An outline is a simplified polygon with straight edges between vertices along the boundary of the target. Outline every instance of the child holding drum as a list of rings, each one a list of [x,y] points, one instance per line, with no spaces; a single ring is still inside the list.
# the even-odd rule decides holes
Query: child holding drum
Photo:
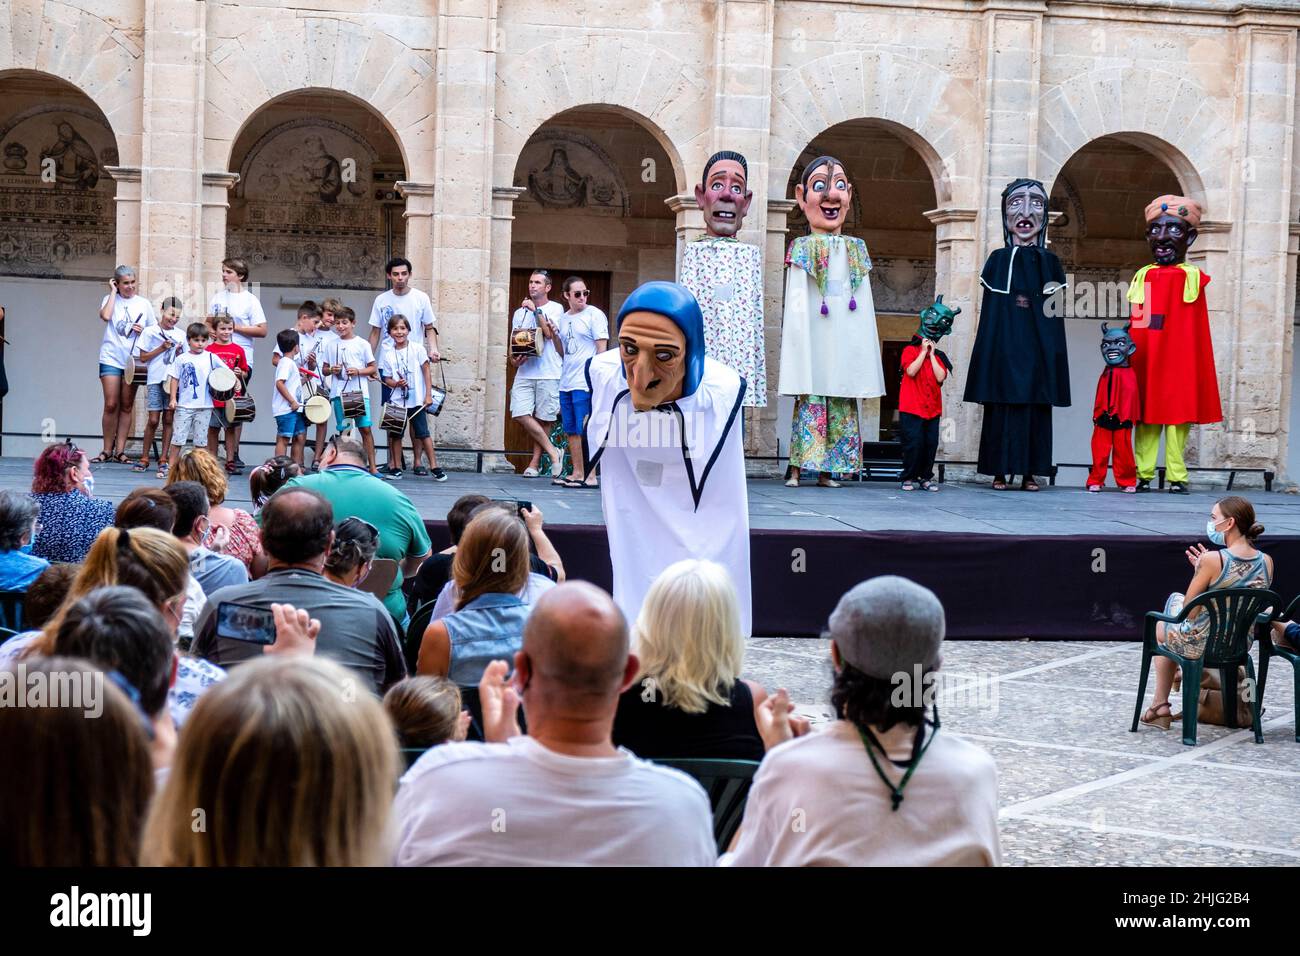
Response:
[[[377,476],[377,465],[369,406],[369,395],[365,380],[376,375],[377,363],[368,341],[355,335],[355,313],[349,307],[343,306],[335,314],[335,329],[339,340],[323,347],[321,354],[325,356],[324,372],[332,377],[331,393],[337,428],[341,431],[345,429],[349,419],[361,436],[368,460],[370,473]]]
[[[207,350],[221,360],[236,376],[236,394],[242,394],[244,385],[249,375],[249,368],[243,347],[233,341],[234,319],[227,313],[210,316],[210,322],[216,341],[208,345]],[[217,443],[220,430],[225,430],[226,472],[232,475],[242,474],[242,469],[235,464],[238,459],[240,427],[232,424],[228,419],[224,401],[214,399],[207,439],[207,450],[214,460],[217,456]]]
[[[428,459],[433,481],[446,481],[447,476],[437,463],[425,408],[431,391],[431,361],[424,344],[410,339],[410,321],[400,313],[388,317],[385,330],[391,341],[382,344],[378,363],[382,382],[392,390],[390,404],[385,405],[381,426],[389,435],[389,462],[401,462],[403,434],[409,425],[413,450],[414,475],[421,476],[431,473],[421,464],[421,450]],[[398,481],[403,476],[400,468],[390,468],[385,477]]]
[[[186,332],[188,351],[178,357],[167,370],[169,393],[168,408],[175,413],[168,460],[168,469],[174,469],[181,450],[187,442],[193,442],[197,448],[204,426],[212,416],[213,400],[209,392],[209,378],[216,369],[226,367],[216,356],[206,351],[209,339],[209,329],[205,324],[196,322],[189,325]]]
[[[289,449],[292,460],[301,466],[303,462],[303,455],[306,432],[306,420],[302,412],[301,387],[301,374],[298,363],[300,348],[300,334],[294,330],[283,330],[277,334],[277,351],[281,358],[276,365],[272,410],[276,423],[275,456],[283,456]]]
[[[186,347],[185,333],[177,327],[183,305],[177,297],[169,297],[163,301],[158,326],[147,326],[139,338],[140,359],[147,364],[147,403],[148,417],[143,436],[142,457],[132,470],[136,472],[143,472],[149,469],[149,455],[156,431],[161,421],[162,428],[157,477],[165,479],[173,424],[173,411],[169,409],[168,383],[167,374],[169,368]]]
[[[328,297],[321,302],[317,318],[315,346],[319,361],[323,363],[325,357],[332,354],[333,343],[338,342],[338,335],[334,328],[336,313],[343,308],[343,304],[338,298]],[[317,463],[323,455],[328,418],[326,421],[317,424],[314,442],[314,455],[312,471],[318,471]],[[321,376],[319,383],[321,393],[328,401],[331,396],[331,381],[321,370],[319,363],[316,370]]]

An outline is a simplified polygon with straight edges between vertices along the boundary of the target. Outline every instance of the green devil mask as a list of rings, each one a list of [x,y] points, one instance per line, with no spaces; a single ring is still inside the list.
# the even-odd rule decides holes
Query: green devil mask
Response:
[[[944,304],[942,295],[938,295],[935,302],[928,306],[919,313],[920,323],[917,331],[917,335],[935,342],[951,332],[954,319],[962,311],[960,307],[954,310]]]

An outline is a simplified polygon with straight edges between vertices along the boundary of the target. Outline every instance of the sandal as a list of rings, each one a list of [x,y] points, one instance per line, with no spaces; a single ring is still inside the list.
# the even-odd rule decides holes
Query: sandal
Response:
[[[593,480],[584,480],[580,485],[580,487],[594,489],[600,489],[599,479]]]
[[[792,468],[787,468],[786,479],[784,483],[786,487],[795,488],[799,487],[800,481],[800,473],[798,469]]]
[[[1159,727],[1163,730],[1168,730],[1173,719],[1169,703],[1169,701],[1148,708],[1141,718],[1142,723]]]
[[[122,451],[111,457],[110,460],[115,463],[122,464],[129,464],[131,460],[125,451]]]
[[[937,492],[941,490],[939,484],[931,480],[927,480],[922,482],[920,487],[927,492]]]
[[[916,486],[912,481],[906,480],[901,483],[900,490],[910,492],[916,490]]]
[[[1020,486],[1021,491],[1036,492],[1040,491],[1040,487],[1033,479],[1025,479]]]
[[[824,473],[818,476],[817,487],[832,488],[841,488],[842,484],[830,477],[829,473]]]
[[[101,451],[98,455],[91,459],[89,463],[91,464],[110,463],[114,460],[112,455],[106,451]]]
[[[132,466],[132,472],[141,473],[147,471],[149,468],[149,463],[150,459],[147,457],[142,457],[137,463]]]
[[[571,477],[554,482],[568,488],[580,488],[584,487],[584,482]]]
[[[998,491],[1005,491],[1008,487],[1006,480],[1001,477],[996,477],[993,482],[992,485],[993,490]]]
[[[168,472],[168,463],[164,462],[161,462],[155,477],[161,479],[166,479]]]

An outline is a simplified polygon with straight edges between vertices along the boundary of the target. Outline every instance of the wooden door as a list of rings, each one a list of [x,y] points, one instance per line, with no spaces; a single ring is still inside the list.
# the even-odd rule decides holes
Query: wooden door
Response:
[[[570,271],[542,266],[553,276],[553,285],[549,297],[567,308],[562,292],[563,280],[570,275],[581,275],[591,293],[588,303],[601,309],[610,318],[611,334],[615,320],[610,314],[611,272]],[[524,453],[506,456],[518,474],[528,465],[530,442],[524,429],[511,417],[509,397],[514,379],[515,369],[506,355],[506,391],[504,433],[504,448],[508,450],[522,450]],[[511,268],[509,295],[510,308],[502,320],[506,323],[507,337],[514,312],[527,295],[529,277],[534,270],[530,268]]]

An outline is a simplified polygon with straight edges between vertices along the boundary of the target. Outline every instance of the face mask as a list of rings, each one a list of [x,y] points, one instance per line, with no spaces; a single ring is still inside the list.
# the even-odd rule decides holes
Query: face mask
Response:
[[[1212,543],[1218,546],[1222,546],[1226,544],[1224,531],[1219,531],[1215,529],[1216,522],[1213,519],[1207,520],[1206,531],[1207,536]]]
[[[87,474],[82,480],[82,485],[85,491],[88,496],[93,494],[95,480],[93,474]]]

